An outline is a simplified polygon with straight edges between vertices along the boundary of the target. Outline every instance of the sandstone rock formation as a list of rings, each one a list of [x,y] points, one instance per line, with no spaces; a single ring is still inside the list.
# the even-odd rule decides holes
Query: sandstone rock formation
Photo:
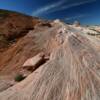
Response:
[[[27,59],[39,53],[40,49],[38,49],[38,46],[36,50],[35,46],[36,45],[35,43],[34,36],[35,38],[34,34],[36,34],[38,30],[36,29],[35,31],[35,26],[39,24],[46,23],[38,18],[34,17],[33,17],[18,13],[4,10],[0,10],[0,15],[2,15],[0,21],[0,74],[7,75],[14,74],[19,71],[20,71],[20,68]],[[43,29],[46,25],[45,26],[41,26]],[[28,34],[29,32],[29,35],[26,35]],[[31,33],[32,36],[30,36]]]
[[[30,16],[15,12],[13,12],[5,10],[0,10],[0,17],[1,15],[0,24],[0,34],[4,34],[6,38],[7,37],[9,39],[14,39],[14,38],[23,36],[27,33],[29,32],[27,31],[34,29],[34,26],[38,23],[40,22],[38,18],[34,17],[34,18]]]
[[[36,70],[40,65],[44,64],[49,58],[48,59],[44,57],[46,56],[45,55],[42,51],[42,53],[40,53],[33,57],[28,59],[23,65],[23,67],[22,65],[23,69],[26,69],[32,71]]]
[[[42,29],[38,30],[36,34],[32,31],[26,35],[23,39],[27,39],[29,38],[26,43],[33,43],[30,45],[34,47],[34,48],[39,50],[39,52],[44,51],[45,55],[49,55],[49,60],[42,65],[41,65],[34,71],[24,80],[21,82],[2,92],[0,92],[0,100],[99,100],[100,98],[100,47],[100,40],[98,40],[84,33],[84,31],[83,31],[78,28],[57,21],[57,24],[54,24],[54,26],[50,28]],[[23,49],[23,52],[29,51],[30,44],[28,44],[27,50],[25,45]],[[34,60],[32,64],[34,67],[34,64],[39,61],[38,60]],[[34,36],[35,46],[32,41]],[[21,59],[19,56],[19,60]],[[19,45],[18,43],[17,46]]]
[[[1,41],[4,43],[3,38],[14,37],[10,40],[14,39],[17,41],[12,41],[8,47],[4,50],[0,51],[0,79],[1,77],[2,76],[6,76],[12,77],[18,72],[25,70],[25,71],[31,69],[31,74],[26,78],[22,81],[12,86],[10,85],[12,84],[5,81],[1,81],[1,78],[0,81],[0,100],[99,100],[100,98],[100,43],[100,39],[88,33],[96,34],[100,34],[98,33],[99,32],[94,30],[89,27],[82,27],[80,24],[78,27],[74,25],[64,24],[66,23],[59,21],[61,20],[56,20],[50,23],[45,21],[42,22],[40,19],[36,20],[36,24],[32,25],[33,28],[28,30],[25,35],[24,35],[19,38],[15,37],[18,31],[22,32],[23,31],[24,23],[20,22],[23,23],[16,31],[11,28],[11,35],[8,31],[7,36],[3,33]],[[29,24],[31,23],[26,20],[27,18],[23,19],[27,21],[27,22],[25,26],[32,26]],[[13,15],[9,15],[14,17],[14,19],[19,17],[15,14]],[[15,22],[17,23],[13,23],[16,28],[19,22]],[[12,19],[12,17],[5,17],[7,18]],[[31,22],[35,22],[33,20],[34,18],[33,17]],[[2,45],[1,48],[5,48]],[[6,25],[3,27],[7,27]],[[7,14],[8,16],[8,11]],[[2,22],[5,23],[7,22]]]

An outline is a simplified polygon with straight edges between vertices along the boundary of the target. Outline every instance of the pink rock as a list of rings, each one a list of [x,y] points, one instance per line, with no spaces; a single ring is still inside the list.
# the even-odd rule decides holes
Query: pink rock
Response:
[[[28,70],[34,70],[40,66],[45,60],[44,59],[44,53],[41,53],[37,54],[37,55],[33,57],[28,59],[23,65],[22,67]]]

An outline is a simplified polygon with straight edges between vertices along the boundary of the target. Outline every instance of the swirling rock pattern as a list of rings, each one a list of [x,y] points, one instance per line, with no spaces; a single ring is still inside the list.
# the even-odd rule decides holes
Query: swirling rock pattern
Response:
[[[92,39],[88,36],[80,33],[81,32],[76,30],[78,29],[74,29],[69,26],[62,24],[62,26],[58,25],[59,26],[55,26],[49,30],[45,31],[39,39],[40,39],[40,41],[44,43],[45,53],[49,53],[49,60],[44,64],[40,66],[33,73],[29,75],[26,79],[10,88],[0,93],[0,100],[100,100],[100,52],[97,48],[97,46],[99,46],[100,41],[96,42],[96,40]],[[41,39],[45,38],[46,40],[45,42]],[[68,27],[70,28],[68,30],[67,26]],[[61,27],[66,27],[64,28]]]

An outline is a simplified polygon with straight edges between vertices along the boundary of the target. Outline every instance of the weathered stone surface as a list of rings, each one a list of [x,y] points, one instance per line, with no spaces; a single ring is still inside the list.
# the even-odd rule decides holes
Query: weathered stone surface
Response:
[[[23,65],[22,67],[25,69],[29,70],[33,70],[32,71],[39,67],[45,60],[44,57],[44,53],[41,53],[37,54],[37,55],[33,57],[28,59]]]
[[[58,24],[58,26],[51,28],[53,29],[47,30],[43,33],[45,34],[38,33],[38,36],[40,36],[39,40],[37,42],[41,43],[40,46],[43,42],[46,45],[43,45],[45,53],[49,53],[50,55],[50,59],[45,63],[38,68],[24,80],[23,81],[4,91],[0,93],[0,100],[99,100],[100,98],[100,51],[96,48],[99,47],[100,43],[99,39],[98,42],[96,40],[85,34],[81,34],[78,28],[75,28],[71,26],[70,25],[68,30],[67,25],[63,24],[65,25]],[[25,64],[27,65],[31,63],[36,64],[40,59],[38,55],[31,60],[31,62]],[[66,31],[62,31],[62,35],[58,35],[60,34],[58,30],[63,30],[62,25],[67,28],[64,30]],[[64,39],[62,40],[64,41],[59,43],[59,39]],[[34,59],[35,62],[33,63],[33,59]],[[45,40],[42,39],[47,39]]]

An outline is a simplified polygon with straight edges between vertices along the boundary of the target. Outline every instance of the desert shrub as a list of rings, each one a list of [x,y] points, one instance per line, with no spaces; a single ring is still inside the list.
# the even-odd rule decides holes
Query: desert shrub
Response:
[[[17,74],[14,79],[16,82],[19,82],[23,80],[24,79],[26,78],[21,74]]]
[[[7,43],[7,39],[2,35],[0,35],[0,42]]]

